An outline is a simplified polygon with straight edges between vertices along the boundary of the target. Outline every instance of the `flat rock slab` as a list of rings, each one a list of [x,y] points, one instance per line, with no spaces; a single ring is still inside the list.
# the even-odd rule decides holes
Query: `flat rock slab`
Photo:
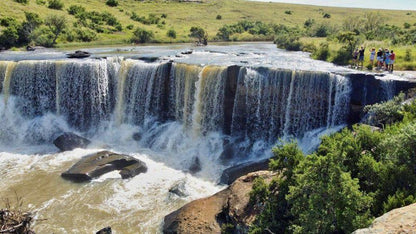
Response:
[[[72,150],[76,148],[86,148],[91,142],[91,141],[87,139],[70,132],[65,132],[54,140],[53,144],[62,151],[68,151]]]
[[[127,155],[117,154],[112,152],[106,151],[103,151],[90,155],[85,156],[68,170],[60,175],[65,179],[70,180],[74,182],[84,182],[89,181],[95,178],[112,171],[116,170],[120,170],[120,174],[123,179],[130,178],[135,176],[141,173],[147,172],[147,167],[145,163],[133,157]]]

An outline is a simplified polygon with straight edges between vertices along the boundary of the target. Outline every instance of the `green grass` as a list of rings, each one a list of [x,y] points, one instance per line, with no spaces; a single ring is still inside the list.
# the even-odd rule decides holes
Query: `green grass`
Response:
[[[16,17],[22,21],[24,18],[24,11],[36,12],[43,18],[50,14],[58,14],[66,16],[71,25],[77,20],[66,12],[70,5],[82,5],[89,11],[95,10],[100,12],[107,11],[114,15],[120,21],[123,26],[123,31],[115,34],[98,34],[98,41],[115,41],[115,43],[122,43],[128,41],[132,34],[133,30],[127,30],[125,27],[130,24],[141,27],[148,30],[152,30],[155,34],[155,40],[159,42],[188,42],[193,40],[188,37],[189,29],[193,26],[200,26],[205,29],[208,33],[210,41],[214,38],[219,28],[226,24],[233,24],[242,20],[262,21],[267,23],[284,24],[290,26],[297,26],[302,27],[304,22],[309,18],[315,19],[316,23],[326,22],[337,25],[341,25],[343,20],[348,16],[358,16],[362,15],[366,12],[375,10],[353,9],[299,5],[278,3],[256,2],[237,0],[207,0],[202,3],[188,3],[173,1],[143,1],[127,0],[119,1],[119,6],[115,7],[110,7],[105,4],[105,0],[62,0],[65,5],[63,11],[53,10],[49,9],[46,5],[40,5],[36,4],[36,0],[29,0],[29,5],[23,5],[18,3],[13,0],[0,0],[0,18],[8,16]],[[410,11],[378,10],[387,18],[389,23],[402,27],[406,21],[412,25],[416,22],[416,11],[411,14],[406,14]],[[150,13],[158,15],[167,14],[166,23],[163,28],[159,28],[155,25],[144,25],[130,19],[131,12],[134,12],[140,16],[146,16]],[[174,29],[177,33],[177,39],[169,39],[166,34],[169,29]],[[255,40],[254,36],[246,35],[242,35],[240,39],[247,40]],[[323,19],[323,13],[330,13],[331,19]],[[292,11],[292,15],[284,14],[288,10]],[[222,15],[221,21],[216,19],[217,15]]]
[[[383,41],[366,41],[358,46],[363,46],[366,48],[364,60],[364,67],[368,67],[370,64],[370,52],[371,48],[376,48],[376,53],[379,48],[387,48],[394,51],[396,55],[396,60],[394,66],[394,70],[416,70],[416,48],[411,45],[393,45],[389,42]],[[319,47],[320,43],[325,42],[329,43],[330,56],[327,61],[332,61],[333,57],[338,50],[342,47],[342,44],[337,42],[328,40],[325,38],[308,37],[304,37],[299,40],[303,43],[311,43],[318,47]],[[405,61],[406,50],[411,50],[411,61]],[[376,64],[374,60],[374,65]]]

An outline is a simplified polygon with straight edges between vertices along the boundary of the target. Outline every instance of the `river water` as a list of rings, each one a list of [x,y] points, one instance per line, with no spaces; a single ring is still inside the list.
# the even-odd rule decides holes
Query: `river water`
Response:
[[[91,233],[109,225],[115,233],[160,233],[164,216],[193,200],[211,195],[225,188],[217,184],[223,168],[249,160],[258,160],[271,156],[270,148],[280,139],[296,138],[305,151],[312,151],[319,142],[319,136],[338,130],[346,124],[351,86],[348,79],[341,74],[348,74],[351,70],[320,61],[311,60],[308,54],[300,52],[287,52],[276,49],[273,44],[254,43],[233,45],[216,45],[200,48],[191,48],[181,45],[165,46],[87,49],[94,54],[92,58],[77,60],[65,58],[65,51],[5,52],[0,54],[0,187],[0,198],[9,198],[13,206],[17,196],[24,200],[22,209],[34,211],[36,219],[33,229],[38,233]],[[117,172],[107,174],[88,183],[77,184],[62,179],[59,175],[84,156],[103,150],[109,150],[130,155],[145,162],[149,172],[122,181]],[[93,143],[88,149],[78,149],[62,153],[51,143],[60,133],[68,131],[90,138]],[[182,197],[169,193],[169,189],[178,183],[183,185],[186,196]],[[195,158],[199,159],[202,169],[194,175],[188,172]],[[236,153],[225,160],[223,153],[228,143]],[[138,142],[132,138],[137,132],[142,136]]]

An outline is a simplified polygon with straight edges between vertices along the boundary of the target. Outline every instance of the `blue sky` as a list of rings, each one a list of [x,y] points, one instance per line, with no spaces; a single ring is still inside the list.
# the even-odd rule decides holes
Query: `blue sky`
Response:
[[[323,6],[348,7],[363,8],[385,9],[408,10],[416,10],[416,0],[254,0],[254,1],[277,2],[293,3],[298,4],[303,4]]]

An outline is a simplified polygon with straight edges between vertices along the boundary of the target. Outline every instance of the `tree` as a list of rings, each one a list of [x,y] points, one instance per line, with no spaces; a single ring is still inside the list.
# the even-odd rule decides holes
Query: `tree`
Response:
[[[370,207],[372,198],[359,190],[358,179],[352,179],[350,173],[343,171],[342,164],[344,157],[340,154],[334,154],[323,156],[313,154],[301,161],[295,172],[295,185],[290,187],[289,193],[286,197],[291,206],[291,212],[295,217],[291,230],[295,233],[350,233],[355,230],[369,225],[371,220],[370,213]]]
[[[152,31],[148,31],[144,29],[140,28],[138,28],[132,33],[134,34],[132,38],[131,37],[131,42],[136,43],[144,43],[149,42],[153,39],[154,35]]]
[[[26,21],[22,23],[21,31],[20,29],[19,32],[19,44],[26,44],[30,42],[33,38],[32,39],[32,35],[35,29],[39,27],[43,22],[37,13],[25,12]]]
[[[45,24],[53,34],[54,36],[52,41],[52,45],[56,45],[56,41],[59,36],[66,27],[66,18],[63,16],[53,15],[51,15],[47,17],[45,21]]]
[[[359,40],[356,33],[351,31],[345,31],[341,32],[336,36],[339,41],[339,42],[344,43],[344,46],[350,54],[351,55],[357,46],[359,42]]]
[[[193,37],[197,39],[198,43],[206,45],[207,43],[207,38],[208,36],[204,29],[198,26],[193,26],[192,28],[191,26],[189,37]]]

